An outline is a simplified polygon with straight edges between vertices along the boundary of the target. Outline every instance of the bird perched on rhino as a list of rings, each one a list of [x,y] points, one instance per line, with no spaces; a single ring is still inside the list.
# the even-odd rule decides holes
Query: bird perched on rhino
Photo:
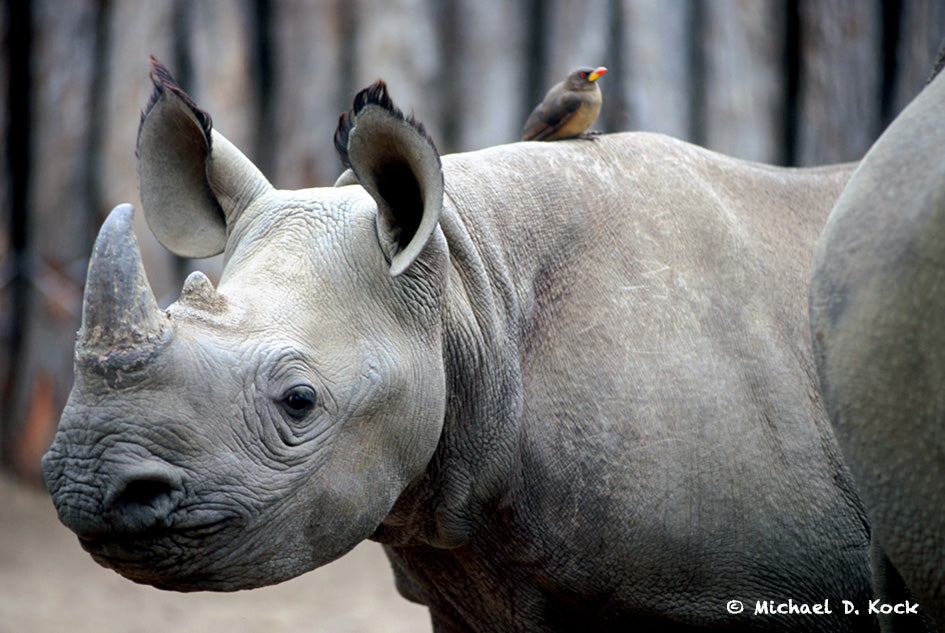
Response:
[[[601,66],[596,68],[582,67],[575,69],[561,82],[552,87],[538,106],[532,111],[523,128],[522,141],[537,140],[549,141],[584,136],[599,114],[602,102],[602,96],[597,80],[608,70]]]

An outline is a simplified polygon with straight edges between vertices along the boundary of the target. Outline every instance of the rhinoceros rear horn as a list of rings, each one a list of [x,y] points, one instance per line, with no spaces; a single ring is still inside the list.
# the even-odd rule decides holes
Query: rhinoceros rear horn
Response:
[[[122,204],[113,209],[99,231],[90,260],[84,295],[81,325],[77,341],[77,350],[103,359],[113,356],[139,356],[146,348],[151,349],[166,339],[169,331],[168,317],[159,307],[147,280],[133,226],[134,208],[129,204]]]

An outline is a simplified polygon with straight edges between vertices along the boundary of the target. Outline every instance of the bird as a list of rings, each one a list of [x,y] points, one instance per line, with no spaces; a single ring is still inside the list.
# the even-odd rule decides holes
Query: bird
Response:
[[[574,70],[561,82],[552,87],[538,106],[531,112],[523,128],[522,140],[527,141],[531,140],[548,141],[585,136],[601,110],[602,96],[597,81],[608,69],[600,66],[596,68],[581,67]]]

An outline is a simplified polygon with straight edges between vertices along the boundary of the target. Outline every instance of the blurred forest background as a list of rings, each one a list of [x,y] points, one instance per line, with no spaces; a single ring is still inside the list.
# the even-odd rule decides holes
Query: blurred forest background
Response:
[[[5,0],[2,17],[3,53],[0,63],[0,140],[6,151],[0,158],[0,401],[0,465],[38,481],[39,458],[47,447],[72,383],[72,344],[78,326],[87,257],[101,221],[116,203],[133,202],[139,209],[134,148],[140,110],[150,94],[148,54],[157,55],[212,118],[216,127],[243,149],[278,188],[330,185],[341,170],[330,141],[339,116],[359,88],[382,76],[397,104],[426,124],[442,153],[464,151],[517,140],[526,115],[548,88],[577,65],[605,65],[611,70],[600,81],[605,100],[598,130],[646,130],[666,133],[745,159],[797,167],[857,159],[925,82],[945,31],[945,0],[154,0]],[[155,243],[143,222],[137,228],[152,286],[163,305],[175,300],[184,275],[196,266],[215,277],[219,260],[192,262],[175,259]]]

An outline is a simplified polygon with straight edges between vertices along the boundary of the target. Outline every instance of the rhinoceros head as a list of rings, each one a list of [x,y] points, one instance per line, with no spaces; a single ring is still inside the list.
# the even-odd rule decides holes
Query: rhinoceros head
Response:
[[[138,143],[140,186],[145,215],[156,237],[173,252],[194,258],[224,252],[224,270],[217,289],[201,272],[190,275],[177,302],[161,311],[149,287],[132,227],[133,208],[117,206],[102,227],[91,259],[75,356],[76,378],[53,445],[43,461],[46,480],[60,517],[97,561],[136,581],[178,590],[247,588],[281,581],[337,558],[379,528],[400,494],[422,475],[438,443],[446,405],[440,312],[447,260],[445,241],[437,226],[443,187],[438,154],[421,127],[392,106],[382,83],[358,95],[354,109],[342,117],[335,142],[362,185],[290,192],[275,190],[252,163],[210,125],[210,121],[155,62],[152,74],[156,90],[142,117]]]

